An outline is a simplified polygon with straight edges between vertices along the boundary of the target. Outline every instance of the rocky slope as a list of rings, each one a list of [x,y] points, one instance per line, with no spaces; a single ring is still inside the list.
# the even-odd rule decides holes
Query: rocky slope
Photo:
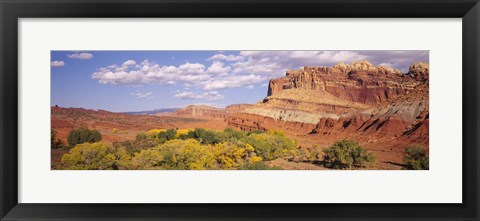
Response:
[[[228,125],[245,130],[266,130],[279,127],[297,134],[314,134],[325,137],[333,138],[351,138],[361,141],[384,141],[396,139],[404,139],[418,143],[428,144],[428,127],[429,67],[428,63],[418,62],[411,65],[408,73],[403,73],[399,70],[383,66],[375,66],[367,61],[358,61],[349,65],[341,63],[331,67],[305,67],[299,70],[287,71],[285,77],[270,80],[267,98],[253,105],[233,106],[226,108],[233,111],[227,117]]]

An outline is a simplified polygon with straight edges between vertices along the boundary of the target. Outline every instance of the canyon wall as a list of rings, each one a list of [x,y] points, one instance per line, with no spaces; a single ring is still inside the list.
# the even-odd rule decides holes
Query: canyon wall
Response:
[[[234,105],[226,108],[229,113],[226,117],[228,125],[244,130],[266,130],[276,128],[281,128],[297,134],[312,134],[340,138],[352,137],[358,140],[398,139],[402,137],[428,144],[429,78],[429,63],[419,62],[410,65],[408,73],[403,73],[399,70],[383,66],[375,66],[367,61],[358,61],[349,65],[341,63],[331,67],[305,67],[299,70],[289,70],[284,77],[270,80],[268,90],[268,96],[257,104],[240,106]]]

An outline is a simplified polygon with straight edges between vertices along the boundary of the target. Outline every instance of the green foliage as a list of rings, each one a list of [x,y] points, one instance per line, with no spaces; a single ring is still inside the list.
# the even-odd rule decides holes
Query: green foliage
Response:
[[[331,146],[324,149],[324,153],[323,155],[324,159],[324,163],[326,167],[335,168],[344,168],[363,167],[374,162],[375,160],[373,153],[367,151],[363,148],[359,146],[357,142],[349,140],[340,140]]]
[[[77,145],[70,150],[69,153],[63,155],[62,159],[62,163],[65,169],[84,170],[101,170],[116,169],[115,162],[116,164],[116,158],[112,151],[107,144],[101,143],[83,143]]]
[[[294,157],[294,161],[297,162],[311,162],[320,161],[321,151],[316,145],[314,145],[310,148],[301,148],[297,149],[297,152],[295,156]]]
[[[168,141],[174,139],[176,134],[176,130],[172,129],[167,129],[169,130],[159,132],[157,136],[158,139],[164,142],[160,142],[163,143],[166,141]]]
[[[246,132],[239,130],[234,130],[230,128],[226,128],[223,132],[224,139],[227,140],[241,140],[245,138],[247,134],[246,133]]]
[[[145,133],[138,133],[136,136],[135,140],[138,141],[149,139],[149,136]]]
[[[79,129],[70,131],[70,132],[67,138],[68,144],[71,146],[75,146],[75,145],[88,142],[88,143],[92,143],[96,142],[101,141],[102,137],[99,131],[95,130],[90,130],[85,128],[81,128]]]
[[[64,142],[56,137],[57,132],[52,129],[51,130],[51,148],[61,148],[65,147],[65,146]]]
[[[259,134],[266,133],[264,131],[260,130],[252,130],[254,131],[250,131],[246,134],[248,135],[255,134]]]
[[[113,146],[114,150],[118,150],[122,149],[126,151],[125,152],[131,156],[134,156],[134,154],[141,151],[142,150],[148,149],[156,146],[157,144],[158,143],[154,140],[146,138],[147,139],[140,139],[132,141],[113,142]]]
[[[202,128],[197,128],[193,131],[190,131],[187,135],[188,139],[192,139],[192,138],[197,140],[201,143],[204,144],[213,144],[220,143],[222,140],[220,135],[215,131],[211,130],[206,130]]]
[[[426,149],[421,146],[417,145],[410,145],[405,149],[405,153],[403,161],[406,166],[404,167],[409,170],[428,170],[429,168],[429,157],[427,153]]]

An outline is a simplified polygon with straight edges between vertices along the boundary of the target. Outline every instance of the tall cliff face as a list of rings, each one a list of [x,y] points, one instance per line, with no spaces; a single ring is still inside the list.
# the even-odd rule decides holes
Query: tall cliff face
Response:
[[[351,64],[338,64],[332,67],[305,67],[299,70],[287,71],[285,77],[270,80],[268,90],[268,96],[257,104],[243,107],[236,112],[227,116],[229,124],[236,127],[251,130],[257,129],[264,130],[276,127],[284,128],[299,133],[310,133],[324,135],[350,136],[355,133],[366,138],[385,136],[397,137],[404,136],[419,136],[428,143],[428,90],[429,68],[428,63],[419,62],[411,65],[407,74],[399,70],[383,66],[375,66],[367,61],[359,61]],[[423,130],[422,134],[413,132],[417,130]]]
[[[396,97],[405,94],[424,81],[428,79],[428,64],[424,63],[416,63],[411,66],[408,74],[404,74],[399,70],[383,66],[375,66],[367,61],[358,61],[349,65],[341,63],[331,67],[304,67],[302,70],[288,71],[285,77],[271,80],[269,84],[268,96],[273,96],[285,90],[292,89],[303,89],[316,91],[319,93],[326,92],[335,97],[349,102],[369,105],[373,105]],[[316,96],[315,93],[309,96]]]

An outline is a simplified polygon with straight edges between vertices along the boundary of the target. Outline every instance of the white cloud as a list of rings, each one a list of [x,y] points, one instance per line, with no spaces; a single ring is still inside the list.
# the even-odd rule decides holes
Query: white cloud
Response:
[[[265,83],[260,86],[262,87],[267,87],[268,85],[268,83]]]
[[[62,67],[66,64],[65,63],[64,61],[55,61],[57,60],[54,61],[50,63],[51,67]]]
[[[253,89],[254,87],[254,85],[249,85],[245,87],[248,89]]]
[[[194,99],[213,100],[219,100],[224,99],[224,96],[220,94],[216,91],[210,91],[199,94],[191,91],[185,91],[181,92],[176,92],[178,93],[174,95],[174,97],[184,99]]]
[[[228,88],[232,88],[259,83],[265,80],[266,80],[266,78],[262,76],[251,74],[249,75],[237,75],[231,76],[224,78],[219,79],[215,79],[203,83],[204,89],[209,90]]]
[[[376,65],[380,64],[407,71],[409,65],[417,61],[428,61],[428,51],[242,51],[237,55],[218,54],[209,58],[210,64],[193,63],[187,62],[177,66],[161,65],[145,60],[140,63],[130,60],[119,65],[115,64],[97,69],[90,77],[102,84],[135,85],[156,84],[165,85],[183,83],[185,87],[200,88],[207,90],[214,90],[226,88],[245,87],[266,82],[271,79],[285,76],[286,70],[295,70],[307,66],[332,66],[340,62],[349,63],[360,60],[367,60]],[[265,87],[269,85],[261,85]]]
[[[218,60],[235,61],[240,61],[244,59],[244,57],[242,56],[228,55],[221,54],[217,54],[207,59],[208,60]]]
[[[68,54],[67,57],[74,59],[88,60],[89,59],[93,58],[93,55],[90,53],[75,53],[73,54]]]
[[[149,99],[153,98],[153,92],[142,93],[138,92],[136,93],[132,93],[130,94],[138,99]]]
[[[218,75],[223,76],[228,75],[229,71],[230,73],[231,67],[229,66],[225,66],[224,63],[223,63],[219,61],[214,61],[211,66],[207,69],[207,73],[209,73]]]
[[[122,65],[123,66],[129,66],[134,65],[137,63],[133,60],[129,60],[125,61]]]

